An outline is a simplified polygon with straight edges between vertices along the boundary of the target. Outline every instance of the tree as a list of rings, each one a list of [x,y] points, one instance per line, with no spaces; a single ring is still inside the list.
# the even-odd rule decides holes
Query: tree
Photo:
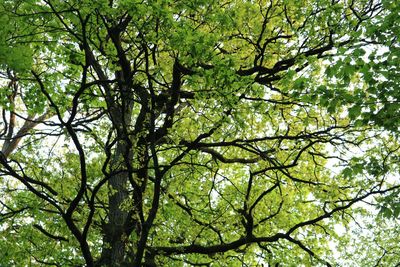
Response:
[[[52,0],[1,0],[0,48],[2,128],[1,176],[0,261],[1,265],[100,266],[297,266],[333,265],[342,263],[332,252],[332,244],[345,249],[348,240],[334,230],[339,226],[348,227],[380,210],[379,220],[395,222],[400,210],[397,199],[399,184],[394,177],[398,170],[399,148],[398,132],[399,126],[399,4],[389,0],[214,1]],[[371,247],[369,264],[400,261],[398,255],[377,253],[386,244]]]

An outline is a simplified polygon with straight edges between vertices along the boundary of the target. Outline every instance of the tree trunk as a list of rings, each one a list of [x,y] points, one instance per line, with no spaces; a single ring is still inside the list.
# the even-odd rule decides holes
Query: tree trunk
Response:
[[[105,230],[104,242],[106,243],[103,247],[102,257],[103,261],[102,264],[115,267],[120,266],[124,260],[125,254],[125,241],[127,237],[125,231],[125,226],[127,219],[128,211],[123,209],[122,204],[128,199],[127,184],[129,174],[126,170],[122,170],[124,163],[124,155],[130,150],[125,142],[118,142],[111,168],[114,173],[109,180],[109,221]]]
[[[123,206],[129,198],[128,187],[129,176],[131,175],[129,166],[133,159],[133,147],[131,143],[130,129],[132,112],[133,107],[132,94],[124,97],[120,106],[116,103],[108,103],[112,119],[113,125],[117,133],[117,142],[110,163],[110,176],[108,182],[109,189],[108,210],[108,222],[104,227],[104,232],[102,254],[98,264],[100,266],[109,266],[114,267],[125,266],[124,263],[126,256],[126,242],[129,235],[127,225],[129,210]]]

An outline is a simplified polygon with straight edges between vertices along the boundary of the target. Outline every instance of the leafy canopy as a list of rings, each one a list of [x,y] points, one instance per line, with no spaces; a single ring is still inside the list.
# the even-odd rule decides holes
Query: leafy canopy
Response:
[[[0,265],[33,266],[306,266],[361,266],[392,265],[399,261],[397,254],[391,252],[399,240],[395,233],[400,212],[398,179],[400,110],[399,67],[400,4],[390,0],[332,0],[225,1],[41,0],[0,0],[0,92],[2,152],[0,156]]]

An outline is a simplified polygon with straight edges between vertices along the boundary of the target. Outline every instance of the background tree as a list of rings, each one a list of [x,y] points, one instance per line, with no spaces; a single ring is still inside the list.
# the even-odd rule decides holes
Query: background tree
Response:
[[[385,223],[376,223],[376,233],[395,223],[400,211],[397,199],[399,104],[399,5],[394,1],[353,0],[349,1],[179,1],[45,0],[13,1],[1,0],[0,46],[2,129],[1,180],[1,265],[104,266],[248,266],[334,265],[344,263],[331,250],[347,248],[349,237],[336,233],[337,226],[350,227],[380,210]],[[385,245],[381,238],[371,248],[368,260],[348,259],[356,264],[396,263],[399,259],[396,253],[380,253]],[[389,245],[396,236],[388,235]]]

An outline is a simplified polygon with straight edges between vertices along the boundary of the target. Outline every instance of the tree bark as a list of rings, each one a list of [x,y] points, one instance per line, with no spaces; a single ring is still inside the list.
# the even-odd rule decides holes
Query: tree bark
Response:
[[[112,172],[116,172],[109,178],[109,221],[105,230],[104,242],[102,259],[104,264],[108,266],[121,266],[125,256],[125,241],[127,237],[125,231],[125,225],[128,215],[128,211],[123,209],[122,205],[128,197],[127,184],[129,173],[125,170],[122,169],[124,165],[124,156],[130,148],[121,140],[117,145],[114,157],[111,166]]]
[[[114,267],[125,266],[124,263],[126,255],[126,242],[129,234],[126,227],[129,211],[128,209],[123,207],[129,197],[128,190],[128,183],[131,172],[129,166],[133,159],[133,148],[131,142],[130,126],[133,106],[132,96],[129,90],[120,90],[123,99],[121,104],[108,102],[109,109],[116,135],[117,140],[116,145],[110,164],[110,176],[108,181],[109,191],[108,223],[104,227],[104,233],[102,254],[99,262],[99,266],[110,266]]]

